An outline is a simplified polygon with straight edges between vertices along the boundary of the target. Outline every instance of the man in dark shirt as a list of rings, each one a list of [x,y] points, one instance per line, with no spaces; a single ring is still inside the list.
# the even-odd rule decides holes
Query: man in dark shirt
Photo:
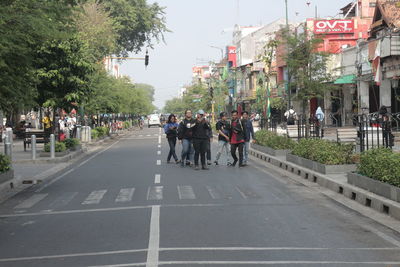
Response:
[[[244,167],[243,160],[243,153],[246,133],[245,122],[238,117],[238,111],[235,110],[231,112],[232,118],[230,136],[231,150],[231,154],[234,160],[232,166],[235,166],[238,160],[237,156],[236,155],[236,150],[239,150],[239,167]]]
[[[230,152],[229,144],[230,126],[229,122],[227,120],[227,116],[226,112],[222,112],[221,114],[220,112],[220,119],[216,124],[216,129],[219,133],[218,138],[218,151],[214,162],[217,166],[219,164],[218,162],[224,150],[225,150],[227,165],[229,166],[231,165]]]
[[[243,111],[245,112],[242,112],[242,118],[244,122],[244,125],[246,129],[245,143],[244,148],[244,155],[243,164],[246,165],[247,165],[248,160],[248,156],[250,147],[250,143],[253,138],[254,141],[254,130],[252,122],[249,117],[249,115],[247,111]]]
[[[211,127],[210,126],[205,117],[205,114],[203,110],[199,110],[198,114],[197,115],[195,126],[193,128],[193,144],[195,152],[194,160],[195,164],[195,170],[199,170],[199,156],[201,159],[202,169],[204,170],[208,170],[208,168],[206,164],[206,157],[207,145],[209,141],[209,131]]]
[[[180,122],[178,129],[178,138],[181,142],[182,144],[181,165],[183,168],[185,164],[185,159],[186,161],[186,165],[190,165],[191,164],[191,160],[194,152],[192,138],[193,140],[193,127],[195,126],[196,120],[192,118],[192,111],[190,110],[186,110],[185,113],[185,119]]]

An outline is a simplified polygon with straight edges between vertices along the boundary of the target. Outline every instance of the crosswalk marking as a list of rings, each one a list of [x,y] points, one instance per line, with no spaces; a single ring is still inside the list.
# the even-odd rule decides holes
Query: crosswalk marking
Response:
[[[128,202],[132,200],[133,195],[135,191],[135,188],[124,188],[122,189],[121,189],[115,201],[116,202]]]
[[[66,192],[59,197],[53,202],[48,206],[53,209],[55,208],[58,208],[66,205],[79,193],[77,192]]]
[[[155,177],[155,184],[159,184],[161,181],[161,175],[160,174],[156,174]]]
[[[157,155],[161,155],[161,151],[157,151]]]
[[[196,197],[194,192],[192,186],[178,186],[178,189],[179,199],[183,200],[188,199],[195,199]]]
[[[151,186],[153,187],[149,187],[147,196],[147,200],[162,200],[163,198],[163,186]]]
[[[101,200],[104,196],[107,191],[108,190],[98,190],[90,193],[90,195],[86,198],[84,202],[82,202],[83,205],[96,204],[100,203]]]
[[[212,199],[221,199],[222,197],[221,193],[218,191],[216,187],[210,186],[206,186],[207,190],[210,195]]]
[[[237,186],[236,189],[244,199],[256,199],[260,198],[257,194],[248,188],[240,186]]]
[[[30,208],[40,201],[44,199],[48,194],[34,194],[34,195],[22,202],[14,208],[17,209],[25,209]]]
[[[156,163],[156,165],[161,165],[161,160],[157,160]]]

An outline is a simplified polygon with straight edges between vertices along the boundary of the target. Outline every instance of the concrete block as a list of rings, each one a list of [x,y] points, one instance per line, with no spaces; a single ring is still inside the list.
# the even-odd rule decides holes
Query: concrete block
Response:
[[[0,184],[11,180],[14,178],[14,170],[11,169],[5,172],[0,174]]]
[[[323,174],[330,174],[345,173],[353,171],[357,170],[356,169],[356,165],[351,164],[345,165],[327,165],[323,164],[307,159],[300,157],[294,155],[290,153],[286,155],[287,162],[288,161],[301,166],[312,170]]]
[[[276,157],[286,157],[286,154],[290,152],[289,150],[275,150],[269,147],[263,146],[256,144],[251,144],[251,148],[255,150],[257,150],[263,153]]]

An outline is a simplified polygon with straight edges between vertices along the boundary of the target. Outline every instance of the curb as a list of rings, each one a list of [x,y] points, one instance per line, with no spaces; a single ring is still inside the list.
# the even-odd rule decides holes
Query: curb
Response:
[[[67,162],[74,158],[74,157],[78,156],[83,153],[87,152],[87,148],[82,148],[82,149],[75,151],[72,152],[62,157],[57,157],[53,159],[49,158],[39,158],[35,160],[30,159],[22,160],[18,160],[11,162],[14,164],[32,163],[34,164],[53,163],[60,163]]]
[[[400,220],[400,203],[395,202],[355,186],[351,185],[346,182],[338,181],[331,177],[300,166],[258,151],[250,148],[249,154],[276,167],[277,167],[309,182],[317,184],[347,198],[352,200],[366,207],[370,208],[383,214],[388,215],[395,219]]]

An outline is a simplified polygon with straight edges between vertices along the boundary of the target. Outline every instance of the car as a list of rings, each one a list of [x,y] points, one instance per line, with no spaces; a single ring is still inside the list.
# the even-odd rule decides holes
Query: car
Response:
[[[152,114],[149,116],[148,123],[148,128],[150,128],[152,126],[156,126],[161,127],[161,123],[160,118],[158,114]]]

